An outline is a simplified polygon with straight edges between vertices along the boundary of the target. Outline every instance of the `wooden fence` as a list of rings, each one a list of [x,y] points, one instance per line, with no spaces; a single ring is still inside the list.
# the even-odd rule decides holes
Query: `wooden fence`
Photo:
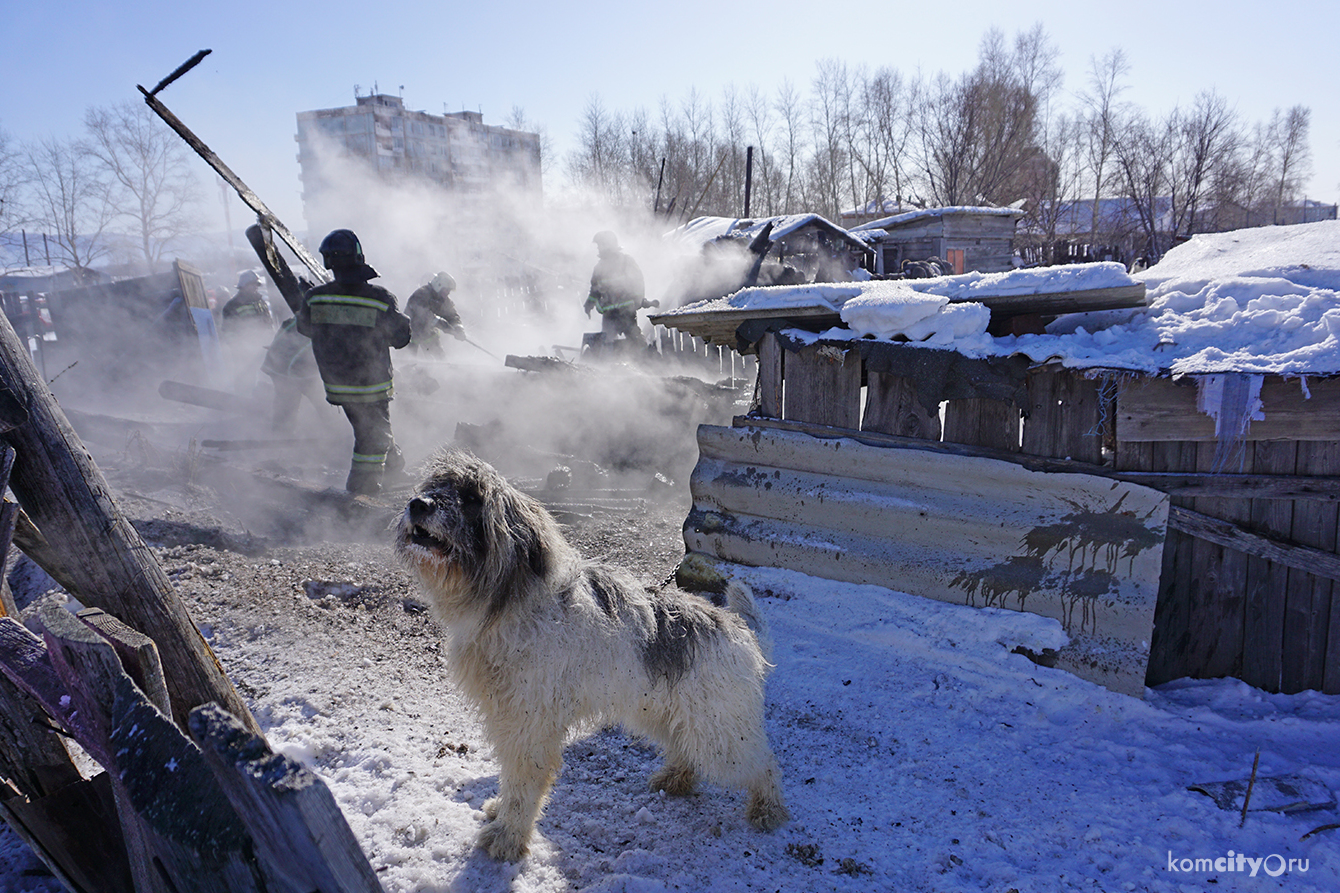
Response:
[[[1320,691],[1340,694],[1340,604],[1334,604],[1340,576],[1337,517],[1340,512],[1340,379],[1266,377],[1260,392],[1265,418],[1230,436],[1217,435],[1215,421],[1197,409],[1197,384],[1156,376],[1111,373],[1094,377],[1055,365],[1035,365],[1020,357],[971,360],[955,353],[876,342],[798,342],[770,333],[758,343],[758,400],[745,424],[767,419],[799,430],[865,432],[873,436],[969,445],[981,452],[1041,468],[1105,475],[1162,490],[1172,497],[1147,678],[1151,686],[1179,677],[1209,678],[1232,676],[1270,692]]]

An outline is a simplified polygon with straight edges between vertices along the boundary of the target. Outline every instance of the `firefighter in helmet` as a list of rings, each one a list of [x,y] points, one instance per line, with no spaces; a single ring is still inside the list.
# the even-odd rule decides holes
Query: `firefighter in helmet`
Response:
[[[388,405],[394,389],[390,349],[406,347],[411,337],[411,321],[398,310],[394,294],[368,281],[380,275],[365,262],[362,247],[356,235],[348,229],[337,229],[328,234],[319,247],[325,267],[331,271],[335,280],[308,290],[297,315],[297,330],[311,338],[313,351],[328,402],[342,407],[354,431],[353,457],[345,489],[358,495],[379,493],[385,473],[400,471],[405,463],[393,437]]]
[[[445,272],[438,272],[424,285],[414,291],[406,303],[405,312],[411,321],[412,327],[411,349],[434,355],[442,353],[440,332],[445,331],[458,340],[464,340],[466,336],[460,316],[450,298],[450,293],[457,287],[454,278]]]
[[[236,295],[225,304],[221,312],[226,330],[236,327],[253,327],[268,333],[274,331],[274,322],[270,306],[261,291],[261,279],[253,270],[246,270],[239,275]]]
[[[637,312],[644,307],[659,306],[659,302],[648,302],[645,298],[645,288],[643,274],[634,259],[622,250],[614,232],[602,231],[593,236],[599,258],[592,275],[589,294],[583,307],[588,317],[594,307],[602,316],[602,340],[608,348],[621,336],[627,338],[629,344],[644,345],[644,340],[637,319]]]

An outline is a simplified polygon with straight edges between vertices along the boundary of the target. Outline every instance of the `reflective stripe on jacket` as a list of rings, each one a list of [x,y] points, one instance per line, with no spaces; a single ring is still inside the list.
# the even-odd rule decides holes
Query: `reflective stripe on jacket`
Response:
[[[324,384],[327,401],[334,404],[374,402],[390,399],[393,393],[393,375],[389,349],[405,347],[412,332],[409,319],[397,310],[395,296],[385,289],[369,283],[331,282],[309,290],[296,318],[298,330],[311,338],[314,355]]]

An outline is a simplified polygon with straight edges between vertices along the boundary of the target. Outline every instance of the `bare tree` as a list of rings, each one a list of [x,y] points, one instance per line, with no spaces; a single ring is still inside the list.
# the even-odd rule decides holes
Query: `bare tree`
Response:
[[[541,176],[549,175],[552,171],[554,160],[554,150],[552,138],[545,127],[534,122],[529,119],[523,107],[514,105],[509,115],[504,122],[504,127],[526,133],[534,133],[539,137]]]
[[[751,85],[745,101],[745,114],[751,138],[755,147],[754,181],[755,185],[751,198],[751,210],[761,207],[767,217],[775,214],[778,187],[774,164],[769,150],[774,123],[771,106],[765,94],[755,85]]]
[[[21,177],[20,170],[20,154],[10,135],[0,127],[0,233],[12,229],[20,220],[19,208],[15,200],[18,194]]]
[[[1086,110],[1078,131],[1083,141],[1084,156],[1090,179],[1088,184],[1092,192],[1090,228],[1090,244],[1097,243],[1101,204],[1111,176],[1109,163],[1115,148],[1116,135],[1120,125],[1119,118],[1124,108],[1119,99],[1120,94],[1126,89],[1125,78],[1129,72],[1129,64],[1123,50],[1115,47],[1100,59],[1090,57],[1089,88],[1078,97]]]
[[[1275,223],[1279,220],[1278,213],[1288,202],[1298,197],[1303,183],[1311,173],[1311,160],[1309,143],[1310,109],[1300,105],[1295,105],[1282,114],[1278,109],[1274,112],[1269,129],[1276,162]]]
[[[721,125],[723,143],[721,150],[725,153],[726,163],[718,178],[716,196],[713,206],[721,216],[736,217],[743,215],[746,144],[744,110],[743,104],[734,84],[728,84],[722,91],[718,115]]]
[[[984,202],[1008,204],[1019,198],[1019,175],[1025,166],[1036,161],[1038,150],[1034,140],[1038,98],[1020,76],[1017,61],[1004,51],[1002,35],[992,28],[983,39],[977,69],[955,80],[942,73],[930,82],[917,109],[917,129],[920,142],[920,165],[932,198],[942,206]]]
[[[1118,165],[1121,187],[1129,209],[1135,214],[1144,237],[1143,253],[1151,263],[1157,260],[1170,245],[1165,228],[1171,226],[1164,221],[1169,217],[1167,198],[1171,187],[1173,158],[1179,129],[1177,115],[1173,114],[1163,122],[1155,122],[1142,115],[1134,115],[1126,119],[1114,142],[1115,158]]]
[[[1187,236],[1197,232],[1197,216],[1217,177],[1231,165],[1240,145],[1240,134],[1236,116],[1224,98],[1213,91],[1199,93],[1190,112],[1183,114],[1173,113],[1178,137],[1173,155],[1171,189],[1173,234]]]
[[[91,108],[86,113],[84,123],[88,137],[78,147],[96,166],[102,178],[109,186],[108,199],[118,218],[127,221],[134,227],[147,272],[152,272],[160,263],[165,252],[195,225],[192,208],[199,196],[198,183],[190,167],[187,146],[143,103],[124,102],[107,108]]]
[[[1083,163],[1077,134],[1083,125],[1079,120],[1058,114],[1042,136],[1041,150],[1030,169],[1030,176],[1023,180],[1027,230],[1035,235],[1035,247],[1040,249],[1055,242],[1061,221],[1079,198],[1083,175]]]
[[[568,161],[569,173],[578,184],[603,194],[612,201],[619,201],[623,177],[624,135],[626,128],[621,115],[607,111],[597,94],[592,94],[584,108],[578,131],[578,146],[570,155]]]
[[[1039,117],[1044,120],[1050,116],[1052,102],[1063,81],[1063,72],[1058,63],[1060,51],[1047,34],[1042,23],[1038,22],[1029,30],[1019,32],[1015,38],[1013,54],[1008,60],[1021,86],[1033,96],[1039,109]]]
[[[849,175],[848,139],[851,80],[845,64],[834,58],[818,62],[818,72],[813,83],[813,95],[810,107],[810,122],[814,151],[810,159],[808,203],[811,209],[835,221],[841,209],[845,190],[843,182]]]
[[[1221,221],[1221,229],[1228,229],[1258,225],[1266,221],[1276,221],[1274,194],[1274,136],[1267,125],[1258,122],[1253,125],[1251,138],[1232,177],[1225,179],[1224,188],[1225,205],[1239,212]]]
[[[658,138],[654,131],[646,108],[639,107],[634,110],[627,122],[629,130],[627,136],[627,170],[626,178],[634,196],[648,194],[648,189],[655,184],[658,172],[658,163],[656,145]]]
[[[781,135],[781,165],[785,173],[780,213],[792,213],[799,205],[801,167],[803,115],[802,100],[794,85],[784,78],[778,88],[775,107],[780,119]]]
[[[853,151],[854,159],[862,168],[867,186],[865,199],[874,201],[877,205],[890,196],[901,202],[905,193],[905,169],[908,140],[911,132],[909,106],[910,93],[898,71],[882,67],[861,84],[861,105],[863,112],[857,125],[860,136]],[[860,205],[863,196],[856,196]]]
[[[115,213],[107,194],[107,185],[99,180],[96,167],[75,143],[48,138],[25,146],[21,152],[20,164],[28,217],[56,246],[58,259],[81,275],[109,252],[103,236]]]

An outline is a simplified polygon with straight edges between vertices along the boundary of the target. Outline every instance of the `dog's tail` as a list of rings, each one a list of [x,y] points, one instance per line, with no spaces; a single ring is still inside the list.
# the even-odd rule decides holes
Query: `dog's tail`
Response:
[[[724,594],[727,608],[741,617],[749,627],[757,639],[764,658],[768,663],[772,664],[773,645],[766,620],[759,610],[751,589],[745,584],[733,580],[727,582]]]

